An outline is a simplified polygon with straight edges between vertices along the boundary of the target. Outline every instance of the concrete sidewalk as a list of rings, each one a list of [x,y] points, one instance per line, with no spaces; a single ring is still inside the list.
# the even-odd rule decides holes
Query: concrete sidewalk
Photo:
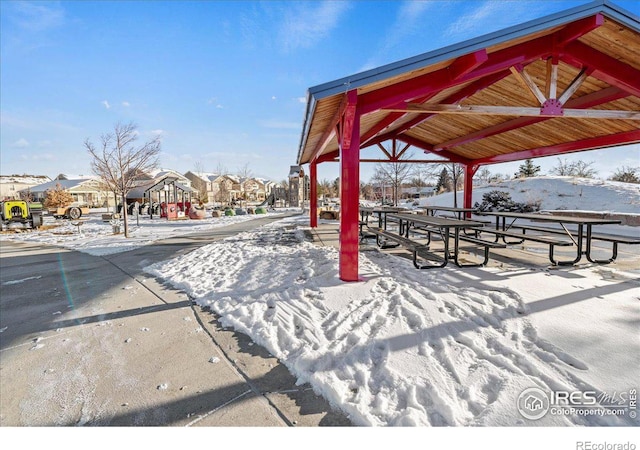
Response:
[[[98,257],[48,246],[3,241],[0,246],[0,331],[0,426],[70,426],[74,425],[111,426],[288,426],[350,425],[348,419],[333,410],[324,399],[315,395],[308,385],[297,386],[294,378],[283,365],[244,335],[222,328],[215,315],[198,307],[187,296],[143,272],[143,267],[188,252],[208,243],[281,218],[258,219],[204,233],[169,239],[133,251]]]

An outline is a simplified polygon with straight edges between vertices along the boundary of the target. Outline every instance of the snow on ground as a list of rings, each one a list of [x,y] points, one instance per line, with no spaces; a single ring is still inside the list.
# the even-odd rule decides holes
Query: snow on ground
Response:
[[[100,214],[101,210],[93,210],[88,216],[82,217],[80,221],[62,220],[57,220],[50,216],[44,216],[44,228],[36,232],[29,231],[23,232],[7,232],[0,234],[0,241],[6,239],[35,242],[58,246],[91,254],[97,256],[129,251],[165,238],[192,233],[203,232],[216,228],[260,218],[266,215],[252,214],[232,216],[210,217],[198,220],[177,220],[169,221],[165,218],[155,217],[151,219],[147,216],[129,217],[129,238],[124,238],[124,224],[119,222],[120,234],[114,234],[113,225],[109,222],[103,222]],[[278,209],[277,212],[268,212],[267,215],[281,214],[289,209]],[[82,222],[79,226],[73,224]]]
[[[608,409],[598,406],[593,416],[547,416],[537,421],[528,421],[516,412],[516,399],[526,388],[539,387],[547,391],[593,391],[601,396],[636,388],[640,366],[637,358],[640,285],[633,274],[614,274],[616,269],[606,268],[606,273],[587,268],[564,271],[526,268],[500,269],[461,269],[454,267],[425,272],[416,270],[409,261],[374,251],[360,253],[360,269],[365,281],[346,285],[338,280],[338,257],[336,249],[313,245],[305,236],[306,216],[285,220],[211,244],[182,257],[149,267],[147,272],[165,279],[220,315],[223,324],[247,334],[281,360],[302,383],[306,382],[359,425],[484,425],[640,425],[630,417],[606,416]],[[540,333],[541,324],[548,319],[554,320],[549,333]]]
[[[338,277],[338,250],[313,244],[308,237],[308,215],[281,220],[205,246],[186,255],[148,267],[147,272],[164,279],[188,293],[198,304],[209,307],[221,316],[222,323],[246,334],[281,360],[302,383],[306,382],[359,425],[450,425],[454,426],[545,425],[640,425],[627,408],[621,416],[610,415],[616,405],[629,406],[629,394],[639,387],[640,267],[624,270],[615,265],[554,268],[516,265],[461,269],[453,265],[430,271],[417,271],[408,260],[373,250],[360,253],[361,283],[342,283]],[[2,239],[34,240],[97,254],[126,250],[171,235],[198,231],[260,216],[240,216],[198,221],[171,222],[141,219],[139,228],[133,227],[133,240],[111,235],[111,225],[92,219],[78,229],[70,225],[42,232],[2,235]],[[580,181],[581,204],[561,203],[575,197],[561,196],[555,178],[532,181],[548,192],[536,194],[532,187],[512,190],[514,201],[522,201],[519,194],[543,198],[547,209],[567,208],[594,211],[606,210],[638,213],[640,194],[636,186]],[[577,392],[588,403],[594,395],[598,401],[582,413],[561,409],[551,410],[540,420],[525,419],[517,410],[519,395],[532,386],[550,392]],[[516,181],[503,186],[526,186]]]
[[[540,202],[540,210],[574,210],[604,212],[633,213],[640,214],[640,184],[625,183],[586,178],[551,176],[515,179],[474,188],[472,203],[481,202],[483,194],[494,190],[507,191],[515,202],[531,203]],[[453,206],[453,193],[446,193],[433,197],[420,199],[421,206]],[[457,192],[458,206],[463,204],[463,192]]]

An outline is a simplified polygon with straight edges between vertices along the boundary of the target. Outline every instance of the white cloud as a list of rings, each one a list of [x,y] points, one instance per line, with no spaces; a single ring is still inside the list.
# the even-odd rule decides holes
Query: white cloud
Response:
[[[348,2],[344,1],[325,1],[321,2],[305,2],[298,4],[288,4],[284,13],[283,21],[278,34],[280,44],[286,51],[312,47],[327,36],[337,25],[340,19],[350,6]]]
[[[483,2],[469,2],[464,5],[478,5],[467,13],[462,15],[445,30],[444,35],[456,39],[467,39],[511,26],[539,16],[543,14],[545,5],[541,4],[524,1],[517,2],[513,1],[505,1],[490,0]]]
[[[28,141],[22,137],[15,142],[13,143],[13,147],[18,148],[25,148],[29,146],[30,145]]]
[[[29,2],[23,1],[21,2],[7,2],[6,9],[8,13],[8,17],[21,27],[30,32],[39,32],[58,27],[64,23],[65,16],[63,8],[57,3],[51,2]]]
[[[107,100],[103,100],[101,103],[106,109],[110,109],[111,107],[108,101]]]
[[[218,99],[215,97],[211,98],[207,101],[207,104],[211,105],[215,105],[215,108],[219,109],[223,109],[223,105],[219,103],[218,104]]]
[[[378,47],[379,49],[360,70],[367,70],[378,66],[386,60],[388,54],[393,52],[408,38],[417,34],[420,29],[424,28],[427,21],[426,15],[428,14],[430,8],[434,6],[434,2],[409,0],[402,3],[393,22],[385,32],[380,34],[384,36],[384,40]],[[448,7],[445,2],[438,2],[438,7]]]
[[[278,98],[276,96],[272,96],[271,98],[272,100],[276,100]]]
[[[165,131],[161,129],[157,129],[155,130],[151,130],[151,134],[156,136],[165,135]]]
[[[129,105],[131,104],[127,101],[123,101],[122,104],[122,106],[127,107],[131,106]]]

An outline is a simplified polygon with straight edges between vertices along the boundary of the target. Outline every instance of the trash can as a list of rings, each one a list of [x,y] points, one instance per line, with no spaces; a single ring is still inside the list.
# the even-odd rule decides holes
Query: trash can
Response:
[[[120,234],[120,221],[116,219],[112,219],[110,222],[112,226],[114,236],[116,234]]]

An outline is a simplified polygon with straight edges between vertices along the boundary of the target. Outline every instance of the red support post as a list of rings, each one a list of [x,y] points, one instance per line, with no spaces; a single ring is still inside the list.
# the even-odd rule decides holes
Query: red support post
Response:
[[[317,164],[315,161],[310,163],[310,196],[309,200],[310,208],[310,228],[316,228],[318,223],[318,218],[317,205],[318,201],[317,190]]]
[[[465,165],[464,188],[464,201],[463,208],[471,208],[472,206],[473,177],[478,169],[479,167],[478,165],[469,164]]]
[[[341,120],[339,141],[341,149],[340,154],[340,181],[341,185],[340,200],[340,227],[339,276],[342,281],[358,281],[359,223],[359,167],[360,145],[360,114],[357,107],[357,91],[353,90],[348,92],[347,106]]]

